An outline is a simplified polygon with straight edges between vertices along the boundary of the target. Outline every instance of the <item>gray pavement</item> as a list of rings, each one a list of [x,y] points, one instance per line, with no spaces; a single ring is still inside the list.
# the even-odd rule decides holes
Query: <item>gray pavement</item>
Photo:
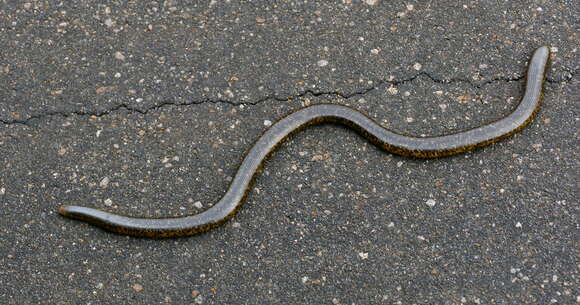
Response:
[[[580,302],[578,279],[578,132],[579,108],[578,1],[324,1],[165,1],[1,1],[0,13],[0,304],[575,304]],[[188,215],[206,210],[221,197],[245,152],[270,123],[301,107],[322,102],[349,105],[366,113],[390,129],[413,135],[439,135],[485,124],[509,113],[522,97],[526,64],[534,49],[542,45],[553,47],[543,108],[533,124],[515,136],[486,148],[453,157],[430,160],[414,160],[386,154],[346,128],[329,125],[312,127],[290,138],[269,160],[239,214],[227,224],[208,233],[180,239],[152,240],[118,236],[56,214],[60,204],[78,204],[136,216]]]

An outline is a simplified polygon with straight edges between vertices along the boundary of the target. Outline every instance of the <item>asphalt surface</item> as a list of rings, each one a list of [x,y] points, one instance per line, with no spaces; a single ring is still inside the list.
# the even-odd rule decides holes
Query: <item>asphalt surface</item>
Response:
[[[578,216],[579,155],[578,1],[412,1],[347,0],[334,2],[296,1],[121,1],[0,1],[0,304],[575,304],[580,302]],[[510,113],[522,96],[526,64],[534,49],[544,44],[552,47],[543,108],[533,124],[515,136],[486,148],[453,157],[430,160],[412,160],[384,153],[347,128],[329,125],[310,128],[290,138],[269,160],[239,214],[224,226],[198,236],[168,240],[151,240],[118,236],[56,214],[60,204],[79,204],[129,215],[152,216],[184,215],[204,211],[221,197],[245,152],[268,125],[292,111],[309,104],[330,103],[349,105],[366,113],[390,129],[413,135],[440,135],[482,125]]]

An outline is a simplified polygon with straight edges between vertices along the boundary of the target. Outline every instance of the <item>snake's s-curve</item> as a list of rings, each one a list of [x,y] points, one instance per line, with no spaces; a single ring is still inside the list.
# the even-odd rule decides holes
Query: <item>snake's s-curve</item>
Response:
[[[392,153],[415,158],[434,158],[461,153],[496,142],[513,134],[524,128],[534,117],[541,105],[543,85],[549,56],[549,48],[545,46],[537,49],[529,62],[525,93],[520,103],[511,114],[485,125],[461,132],[435,137],[417,137],[400,134],[386,129],[362,113],[348,107],[328,104],[321,104],[303,108],[283,118],[268,129],[264,133],[251,148],[243,160],[225,195],[217,203],[207,210],[199,214],[189,216],[162,218],[139,218],[120,215],[92,208],[70,205],[61,206],[58,211],[63,216],[84,221],[119,234],[155,238],[187,236],[210,230],[222,224],[235,215],[243,203],[254,178],[269,154],[275,150],[289,135],[310,125],[330,122],[343,124],[355,130],[377,146]]]

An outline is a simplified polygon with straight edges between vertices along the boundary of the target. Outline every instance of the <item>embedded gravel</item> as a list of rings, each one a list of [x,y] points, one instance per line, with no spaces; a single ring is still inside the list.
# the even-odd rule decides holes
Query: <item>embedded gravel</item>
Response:
[[[580,302],[578,263],[578,131],[580,89],[576,1],[425,1],[345,0],[334,2],[298,1],[6,1],[0,4],[0,298],[2,304],[572,304]],[[157,217],[198,213],[210,207],[224,193],[242,157],[264,130],[286,114],[305,106],[320,103],[346,104],[368,114],[387,128],[414,135],[438,135],[476,127],[508,114],[518,103],[523,92],[526,64],[534,49],[547,44],[552,50],[543,108],[531,126],[507,140],[473,152],[441,159],[415,160],[384,153],[347,128],[331,125],[315,126],[293,136],[271,156],[239,214],[222,227],[197,236],[163,241],[123,237],[58,215],[55,211],[62,204],[80,204],[129,215]]]

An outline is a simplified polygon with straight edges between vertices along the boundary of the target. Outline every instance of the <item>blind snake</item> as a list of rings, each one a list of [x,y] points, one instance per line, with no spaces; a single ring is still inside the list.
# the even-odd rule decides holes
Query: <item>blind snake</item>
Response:
[[[496,121],[471,129],[447,135],[431,137],[419,137],[404,135],[386,129],[362,113],[349,107],[329,104],[320,104],[303,108],[283,118],[266,130],[251,148],[243,160],[225,195],[214,205],[204,212],[194,215],[178,217],[156,218],[140,218],[120,215],[92,208],[72,205],[62,205],[58,211],[61,215],[86,222],[119,234],[152,238],[161,238],[187,236],[203,232],[219,226],[234,216],[243,203],[257,173],[269,155],[290,135],[311,125],[326,123],[336,123],[345,125],[353,129],[377,146],[389,152],[403,156],[418,158],[434,158],[452,155],[472,150],[498,141],[514,134],[529,124],[540,109],[544,79],[550,53],[548,47],[542,46],[535,51],[528,65],[525,93],[520,103],[512,113]]]

